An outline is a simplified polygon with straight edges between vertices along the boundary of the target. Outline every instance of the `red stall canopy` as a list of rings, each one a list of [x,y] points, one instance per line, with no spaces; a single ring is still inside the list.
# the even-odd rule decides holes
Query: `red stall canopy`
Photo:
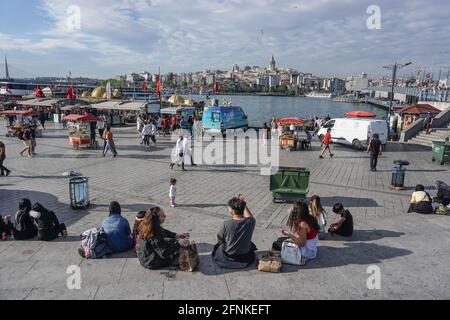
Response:
[[[370,113],[371,112],[359,111],[353,111],[345,114],[345,117],[354,118],[372,118],[376,117],[376,114]]]
[[[0,112],[0,115],[15,115],[30,116],[34,116],[38,114],[36,111],[26,110],[8,110],[6,111]]]
[[[298,118],[284,118],[274,121],[279,125],[292,125],[290,124],[298,125],[302,125],[306,123],[306,121],[302,119]]]
[[[98,119],[97,117],[90,115],[69,115],[63,118],[65,119],[63,120],[68,121],[97,121]]]

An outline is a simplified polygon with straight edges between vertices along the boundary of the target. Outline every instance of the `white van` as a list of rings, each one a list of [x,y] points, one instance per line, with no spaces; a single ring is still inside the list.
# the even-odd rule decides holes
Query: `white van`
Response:
[[[383,120],[348,118],[339,118],[337,119],[332,119],[325,124],[317,133],[318,137],[322,140],[326,133],[327,129],[331,128],[331,134],[333,142],[341,144],[350,145],[358,149],[366,148],[371,136],[374,134],[378,134],[380,140],[383,145],[387,145],[388,133],[388,126],[387,122]]]

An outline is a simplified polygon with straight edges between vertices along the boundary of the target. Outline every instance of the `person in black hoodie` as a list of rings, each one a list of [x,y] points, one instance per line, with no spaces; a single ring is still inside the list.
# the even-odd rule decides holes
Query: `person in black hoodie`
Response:
[[[138,243],[138,248],[137,253],[140,264],[145,268],[152,270],[154,270],[177,265],[178,259],[180,252],[180,247],[189,245],[189,240],[187,240],[188,234],[178,235],[161,227],[165,220],[166,216],[163,210],[159,206],[148,210],[144,219],[141,223],[139,228]]]
[[[31,217],[35,220],[38,226],[38,239],[41,241],[49,241],[53,240],[57,238],[60,233],[64,237],[68,236],[66,226],[62,223],[60,224],[58,219],[53,211],[48,210],[40,204],[36,203],[30,212]]]
[[[14,236],[16,240],[25,240],[30,239],[36,236],[38,232],[38,230],[30,214],[31,208],[31,203],[29,199],[22,199],[19,203],[19,210],[15,216],[15,223],[13,231]]]

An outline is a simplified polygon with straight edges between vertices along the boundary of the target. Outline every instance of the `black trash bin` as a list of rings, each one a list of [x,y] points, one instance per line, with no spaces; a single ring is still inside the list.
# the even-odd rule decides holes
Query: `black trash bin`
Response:
[[[400,160],[396,160],[398,161],[394,161],[392,169],[391,188],[394,189],[398,190],[402,190],[404,189],[404,185],[406,169],[407,168],[404,167],[409,165],[409,161]]]
[[[90,204],[89,195],[88,178],[84,177],[78,177],[70,179],[69,187],[70,197],[70,204],[72,209],[79,209],[88,207]]]

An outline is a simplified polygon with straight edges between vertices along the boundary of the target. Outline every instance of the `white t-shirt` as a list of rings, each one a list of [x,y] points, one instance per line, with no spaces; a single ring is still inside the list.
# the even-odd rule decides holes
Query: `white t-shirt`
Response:
[[[176,187],[172,185],[171,184],[169,195],[171,198],[174,197],[176,197]]]

